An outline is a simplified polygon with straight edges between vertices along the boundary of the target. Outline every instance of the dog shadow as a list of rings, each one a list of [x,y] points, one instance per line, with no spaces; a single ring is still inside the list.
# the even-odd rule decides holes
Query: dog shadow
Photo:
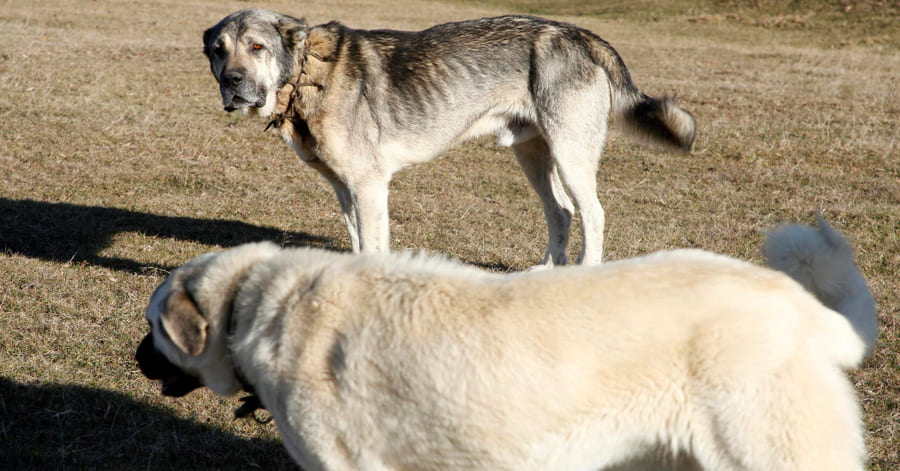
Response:
[[[243,438],[215,427],[180,418],[160,407],[140,403],[122,393],[83,386],[59,384],[23,384],[0,376],[0,470],[48,470],[105,469],[128,470],[132,469],[161,470],[179,469],[226,470],[250,469],[297,470],[280,441],[257,438]]]
[[[142,273],[157,270],[168,271],[175,268],[123,258],[102,256],[100,252],[111,244],[114,235],[125,232],[139,232],[149,235],[229,247],[249,242],[269,240],[292,246],[315,246],[332,248],[333,243],[330,238],[243,223],[239,221],[166,216],[114,208],[0,198],[0,251],[56,262],[82,262],[111,269]]]
[[[138,232],[153,236],[231,247],[245,243],[267,240],[277,242],[284,246],[302,246],[326,248],[330,250],[347,251],[336,246],[332,238],[253,225],[238,221],[166,216],[114,208],[0,198],[0,253],[6,252],[61,263],[82,263],[141,274],[158,271],[168,272],[177,267],[100,255],[103,249],[109,246],[117,233]],[[496,272],[517,271],[502,262],[483,262],[472,260],[461,260],[465,263]]]

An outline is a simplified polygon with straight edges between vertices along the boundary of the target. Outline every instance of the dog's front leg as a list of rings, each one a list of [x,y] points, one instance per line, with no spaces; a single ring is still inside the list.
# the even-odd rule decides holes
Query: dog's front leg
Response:
[[[338,181],[337,183],[332,183],[332,186],[336,192],[351,242],[351,248],[354,253],[359,253],[361,249],[358,220],[354,208],[350,191],[343,183]]]
[[[335,192],[341,209],[343,218],[350,238],[352,251],[357,254],[361,251],[358,222],[351,195],[349,188],[341,181],[337,178],[328,180]]]
[[[306,162],[312,167],[329,182],[336,194],[348,232],[350,238],[352,251],[355,253],[360,253],[360,244],[359,231],[355,207],[352,200],[351,193],[348,187],[327,164],[319,160],[314,160]]]
[[[355,210],[357,228],[359,236],[360,251],[365,252],[390,252],[390,236],[388,202],[388,195],[389,177],[367,175],[364,181],[348,182],[351,199]]]

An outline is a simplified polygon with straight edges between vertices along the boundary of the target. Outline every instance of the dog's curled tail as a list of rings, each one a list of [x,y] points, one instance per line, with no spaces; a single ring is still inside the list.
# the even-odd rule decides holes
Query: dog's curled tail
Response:
[[[630,96],[621,96],[617,101],[618,106],[614,105],[617,123],[622,131],[641,143],[659,146],[668,149],[688,153],[694,144],[696,123],[693,115],[677,105],[674,99],[670,97],[656,98],[648,96],[635,88],[631,90]]]
[[[656,98],[648,96],[639,90],[632,80],[629,72],[623,60],[611,45],[598,37],[594,36],[592,55],[595,62],[602,65],[609,81],[611,98],[611,115],[614,126],[640,143],[659,146],[666,149],[688,153],[694,144],[696,124],[693,115],[676,104],[675,99],[670,97]]]
[[[878,335],[878,322],[874,300],[863,277],[854,261],[854,250],[843,236],[828,224],[821,215],[816,214],[818,228],[795,224],[779,227],[768,233],[763,252],[769,266],[787,274],[814,295],[827,307],[841,314],[851,323],[859,341],[844,343],[849,350],[845,355],[835,352],[846,359],[845,366],[856,366],[873,351]],[[866,350],[862,354],[852,345],[860,341],[864,344]],[[841,349],[842,345],[831,345],[830,349]]]

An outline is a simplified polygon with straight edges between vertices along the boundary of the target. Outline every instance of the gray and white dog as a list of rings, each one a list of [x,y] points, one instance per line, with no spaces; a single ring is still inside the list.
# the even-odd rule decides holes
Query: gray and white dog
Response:
[[[610,121],[641,141],[689,152],[695,137],[695,118],[669,98],[657,99],[643,94],[633,83],[622,59],[606,41],[589,31],[570,24],[527,16],[506,16],[443,24],[418,32],[352,29],[335,22],[309,27],[304,20],[261,9],[245,9],[229,15],[204,33],[205,52],[221,92],[224,109],[273,118],[270,123],[302,159],[329,181],[337,195],[355,252],[389,251],[388,187],[393,174],[406,166],[431,160],[456,143],[495,132],[501,145],[510,146],[542,203],[550,235],[542,265],[564,264],[573,213],[580,210],[584,241],[580,263],[595,264],[601,262],[605,216],[596,194],[596,172]]]

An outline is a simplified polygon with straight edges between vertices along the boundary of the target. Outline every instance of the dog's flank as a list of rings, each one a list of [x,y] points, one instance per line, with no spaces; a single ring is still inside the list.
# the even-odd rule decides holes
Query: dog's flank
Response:
[[[511,147],[527,178],[542,201],[548,228],[548,240],[542,266],[565,264],[573,211],[580,211],[584,244],[577,261],[587,264],[601,263],[605,212],[597,199],[596,174],[610,122],[641,141],[684,152],[692,148],[695,132],[694,118],[669,98],[649,98],[635,86],[622,59],[608,43],[590,31],[569,24],[526,16],[506,16],[442,24],[417,32],[351,29],[337,22],[310,27],[305,21],[265,10],[251,9],[233,13],[204,33],[205,49],[226,109],[273,117],[270,122],[301,158],[326,178],[335,190],[354,251],[387,251],[389,247],[388,184],[394,173],[407,166],[432,160],[454,144],[485,134],[497,134],[499,144]]]
[[[846,239],[817,214],[818,228],[795,224],[783,226],[769,233],[763,251],[768,265],[786,273],[812,293],[826,306],[844,315],[851,323],[857,333],[866,345],[866,355],[871,354],[876,344],[878,336],[878,321],[874,300],[868,287],[854,260],[854,250]]]

